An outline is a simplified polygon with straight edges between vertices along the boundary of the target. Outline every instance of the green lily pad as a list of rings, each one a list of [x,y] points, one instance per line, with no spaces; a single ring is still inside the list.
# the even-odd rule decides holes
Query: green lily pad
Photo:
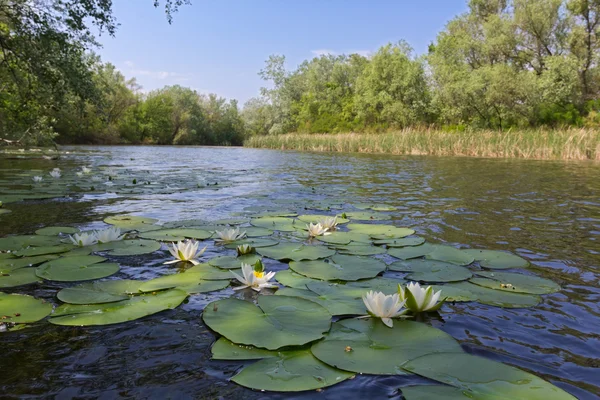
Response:
[[[470,293],[473,300],[483,304],[506,308],[525,308],[535,306],[541,302],[541,298],[536,295],[509,292],[487,288],[467,282],[459,282],[457,283],[450,283],[442,286],[442,289],[450,287],[453,287],[464,290]]]
[[[273,234],[273,230],[261,227],[257,227],[251,226],[249,227],[240,227],[240,232],[244,232],[246,233],[246,237],[250,238],[255,237],[269,236]]]
[[[335,231],[328,235],[324,235],[314,238],[325,243],[331,244],[346,245],[352,242],[370,243],[371,241],[369,236],[365,234],[353,232]]]
[[[249,221],[249,220],[245,218],[231,218],[227,219],[222,219],[214,221],[209,222],[216,225],[239,225],[250,222]]]
[[[551,280],[539,277],[514,273],[504,272],[479,271],[477,274],[486,278],[472,278],[470,282],[483,287],[510,292],[534,294],[547,294],[557,292],[561,289],[558,284]]]
[[[372,242],[376,245],[385,245],[392,248],[395,247],[418,246],[424,243],[425,239],[421,237],[410,237],[406,238],[392,239],[374,240],[376,241]]]
[[[0,260],[0,274],[4,273],[8,273],[15,270],[26,267],[37,265],[50,260],[56,259],[59,257],[57,255],[49,254],[40,256],[17,258],[9,258]]]
[[[477,295],[464,288],[456,287],[450,284],[445,285],[431,285],[435,292],[442,290],[440,298],[446,298],[446,302],[468,302],[477,300]]]
[[[473,257],[477,262],[478,260],[482,267],[493,269],[525,268],[529,266],[529,262],[522,258],[511,253],[510,253],[500,251],[488,250],[468,249],[462,251]]]
[[[224,248],[231,249],[236,249],[238,246],[246,244],[251,246],[255,248],[264,247],[268,247],[276,245],[280,242],[270,238],[246,238],[239,240],[224,244]]]
[[[371,258],[353,256],[335,255],[329,262],[319,261],[312,261],[290,262],[290,269],[294,271],[310,278],[322,280],[336,280],[353,281],[375,277],[386,269],[385,263]]]
[[[318,389],[336,384],[350,378],[353,374],[333,368],[316,359],[308,350],[298,350],[300,351],[280,352],[276,357],[263,359],[242,369],[237,375],[233,377],[232,381],[242,386],[254,389],[261,390],[284,392],[293,392]]]
[[[193,266],[184,272],[186,273],[195,274],[201,274],[203,280],[225,280],[234,278],[232,271],[241,275],[241,270],[226,270],[214,267],[208,264],[204,263]]]
[[[18,324],[25,323],[32,323],[40,320],[49,315],[52,311],[52,304],[44,302],[43,300],[37,299],[31,296],[18,294],[7,294],[0,292],[0,314],[1,322],[5,322]]]
[[[346,217],[351,220],[368,221],[377,221],[390,220],[391,216],[390,215],[374,212],[356,211],[358,212],[351,212],[345,213]]]
[[[263,256],[283,261],[288,260],[300,261],[305,260],[314,260],[329,257],[335,254],[335,250],[329,249],[323,246],[314,246],[304,245],[300,243],[279,243],[278,245],[256,249],[257,253]]]
[[[450,386],[432,385],[424,385],[422,386],[410,386],[401,388],[402,394],[406,400],[429,400],[433,399],[456,400],[476,399],[472,392],[454,387]]]
[[[221,337],[212,345],[211,349],[212,359],[219,360],[250,360],[267,358],[272,357],[277,357],[278,351],[260,349],[253,346],[235,344],[223,337]]]
[[[462,352],[460,345],[451,336],[440,330],[419,322],[400,320],[395,320],[392,328],[385,326],[378,317],[368,319],[346,319],[334,323],[330,332],[325,339],[313,345],[311,349],[314,356],[327,364],[340,369],[361,373],[387,375],[403,375],[407,373],[400,367],[408,361],[426,354],[445,352]]]
[[[380,247],[368,245],[358,244],[353,243],[348,245],[340,245],[333,247],[341,254],[363,256],[382,254],[386,253],[386,250]]]
[[[0,288],[6,288],[20,286],[35,283],[42,280],[36,275],[36,268],[23,268],[15,270],[0,274]]]
[[[109,276],[119,271],[120,267],[115,263],[102,263],[105,259],[98,256],[78,256],[76,257],[67,257],[49,261],[36,268],[36,275],[41,278],[48,280],[69,282],[90,280],[102,278]]]
[[[31,257],[43,255],[64,253],[71,250],[72,246],[45,246],[41,247],[31,247],[14,252],[14,255],[20,257]]]
[[[185,272],[159,277],[146,282],[140,285],[139,290],[142,292],[152,292],[167,289],[176,288],[184,291],[189,294],[193,294],[209,292],[223,289],[230,285],[230,280],[204,280],[202,273]]]
[[[398,284],[404,284],[407,282],[402,279],[394,279],[382,277],[376,277],[376,278],[351,282],[347,282],[344,286],[346,291],[350,290],[350,287],[357,291],[356,293],[361,296],[365,293],[370,290],[382,292],[386,294],[392,294],[397,293],[398,288]]]
[[[459,265],[467,265],[471,264],[475,260],[472,256],[467,253],[463,251],[450,246],[438,245],[434,245],[435,249],[433,251],[426,254],[425,258],[429,259],[442,261],[451,263]]]
[[[302,224],[298,222],[297,226],[295,220],[291,218],[281,217],[263,217],[259,218],[253,218],[250,222],[251,225],[258,227],[267,228],[267,229],[285,232],[292,232],[296,231],[296,226],[300,227]]]
[[[36,235],[51,236],[66,235],[70,235],[81,232],[78,228],[72,227],[45,227],[35,231]]]
[[[572,395],[534,375],[513,367],[484,358],[464,353],[447,353],[429,354],[409,361],[402,367],[413,373],[475,393],[473,398],[490,399],[504,399],[551,400],[576,399]]]
[[[137,236],[144,239],[151,239],[161,241],[171,242],[182,241],[189,238],[190,239],[204,240],[210,238],[213,233],[205,230],[188,228],[174,228],[172,229],[165,229],[155,230],[141,233]]]
[[[453,264],[435,260],[418,259],[420,260],[398,261],[391,264],[387,267],[392,271],[409,272],[405,279],[409,280],[427,282],[454,282],[466,280],[472,277],[471,271],[464,267]]]
[[[0,251],[15,251],[23,249],[31,246],[35,247],[52,246],[60,244],[60,238],[56,237],[46,236],[30,235],[32,236],[12,236],[0,238]]]
[[[414,230],[407,228],[401,228],[389,225],[371,224],[360,224],[352,223],[347,225],[348,229],[353,232],[365,234],[380,240],[383,239],[387,239],[402,238],[413,234],[416,232]]]
[[[313,282],[321,282],[321,280],[313,279],[297,273],[292,271],[288,269],[289,270],[278,271],[275,276],[275,279],[284,286],[301,289],[306,289],[306,284]]]
[[[158,220],[151,218],[138,216],[126,215],[120,216],[113,216],[105,218],[104,221],[105,223],[118,226],[128,225],[147,224],[155,224]]]
[[[95,245],[92,247],[93,251],[107,251],[107,254],[113,256],[128,256],[150,254],[161,249],[161,243],[154,240],[134,239],[132,240],[124,240]]]
[[[315,302],[327,309],[332,316],[349,315],[363,315],[367,313],[365,305],[361,298],[345,296],[343,292],[331,289],[327,292],[320,294],[308,289],[285,288],[277,291],[275,295],[282,296],[298,297]]]
[[[203,319],[207,326],[235,343],[251,345],[272,350],[287,346],[302,345],[323,337],[323,333],[329,330],[331,315],[326,309],[316,303],[301,298],[281,296],[263,296],[258,297],[257,306],[249,302],[232,298],[216,301],[207,305],[203,313]]]
[[[424,244],[416,246],[405,247],[401,248],[391,248],[387,250],[388,254],[394,257],[405,260],[415,258],[422,257],[434,251],[436,246],[428,243],[424,243]]]
[[[357,203],[359,204],[354,204],[355,209],[356,208],[365,210],[366,209],[370,209],[376,211],[393,211],[397,209],[396,207],[391,206],[383,204]]]
[[[301,215],[296,218],[301,221],[307,223],[312,223],[316,224],[317,223],[325,218],[330,217],[329,215],[321,215],[312,214],[308,215]],[[347,223],[351,221],[350,220],[345,218],[339,217],[337,217],[336,221],[338,225],[342,225]]]
[[[57,298],[63,302],[73,304],[93,304],[108,303],[126,300],[133,294],[139,293],[139,287],[144,282],[136,280],[108,280],[110,281],[93,282],[89,282],[76,286],[62,289],[57,294]]]
[[[175,308],[181,304],[189,294],[177,288],[152,294],[131,297],[130,299],[118,302],[112,303],[93,305],[77,305],[65,304],[57,308],[54,313],[54,317],[48,320],[55,325],[75,326],[106,325],[131,321],[137,319],[169,309]]]
[[[255,254],[249,254],[237,257],[233,256],[226,256],[216,257],[210,260],[209,260],[208,264],[213,266],[224,269],[240,269],[242,263],[253,265],[262,258]]]

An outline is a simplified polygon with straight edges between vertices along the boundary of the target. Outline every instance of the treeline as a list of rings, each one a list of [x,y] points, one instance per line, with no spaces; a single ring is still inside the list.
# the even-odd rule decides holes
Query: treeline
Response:
[[[326,55],[304,62],[293,71],[286,71],[284,56],[271,56],[260,75],[272,84],[270,89],[263,89],[260,97],[250,100],[243,109],[247,132],[253,135],[275,134],[291,132],[322,133],[356,131],[377,131],[427,125],[452,130],[471,128],[500,129],[546,126],[556,127],[569,126],[600,127],[600,1],[594,0],[470,0],[468,12],[453,19],[438,36],[426,55],[416,58],[406,42],[385,45],[368,58],[356,54],[335,56]]]

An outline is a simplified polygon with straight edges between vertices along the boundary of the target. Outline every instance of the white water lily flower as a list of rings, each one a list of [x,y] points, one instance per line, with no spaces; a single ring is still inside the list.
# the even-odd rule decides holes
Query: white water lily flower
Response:
[[[106,229],[94,232],[99,243],[105,243],[122,240],[126,236],[121,234],[121,229],[117,227],[111,227]]]
[[[335,230],[338,224],[337,220],[337,216],[333,216],[335,217],[327,217],[323,218],[318,221],[324,229],[329,230],[327,231]]]
[[[91,234],[83,232],[84,233],[78,234],[74,234],[73,236],[69,236],[70,239],[73,244],[80,247],[93,245],[97,243],[98,241],[95,234],[91,232]]]
[[[311,223],[307,226],[309,237],[315,237],[325,235],[329,235],[330,233],[319,223],[315,224]]]
[[[110,187],[114,186],[114,183],[111,181],[107,181],[103,183],[107,186]]]
[[[385,325],[391,328],[393,324],[392,318],[396,318],[401,316],[404,314],[403,309],[405,301],[401,301],[398,294],[386,295],[381,292],[368,291],[362,298],[365,305],[370,315],[360,317],[358,318],[379,317]]]
[[[265,288],[274,288],[278,286],[268,282],[275,276],[275,272],[271,272],[267,273],[263,272],[258,272],[254,270],[253,266],[242,262],[242,267],[241,267],[243,276],[231,271],[237,280],[242,283],[242,286],[236,287],[232,290],[238,290],[243,289],[249,287],[255,291],[259,291]]]
[[[245,245],[240,245],[236,248],[238,256],[250,254],[254,252],[254,248],[247,244],[243,244]]]
[[[79,171],[77,173],[76,171],[76,175],[79,177],[82,177],[83,176],[83,172]]]
[[[43,177],[39,176],[35,176],[32,178],[35,183],[39,183],[43,181]]]
[[[81,167],[81,171],[83,174],[87,174],[91,173],[92,170],[89,168],[85,166],[83,166]]]
[[[198,251],[199,243],[198,241],[191,240],[187,240],[184,242],[172,243],[172,248],[169,248],[169,252],[174,256],[175,260],[169,261],[163,264],[171,264],[176,263],[182,261],[186,262],[190,262],[195,265],[200,263],[197,259],[204,253],[207,247],[204,247],[202,250]]]
[[[426,288],[422,288],[419,283],[412,282],[407,285],[406,289],[399,285],[398,286],[398,290],[401,300],[404,300],[408,309],[413,312],[431,312],[436,311],[443,305],[445,298],[438,302],[441,294],[441,290],[434,293],[433,289],[430,285]]]
[[[224,229],[220,231],[215,231],[216,235],[220,237],[217,239],[215,239],[216,241],[227,242],[231,242],[240,239],[244,238],[246,236],[246,232],[241,232],[240,234],[240,230],[238,226],[237,228],[233,229],[234,228],[228,229]]]
[[[60,169],[56,168],[49,173],[52,177],[57,179],[61,177],[61,173]]]
[[[97,182],[99,182],[103,180],[104,179],[100,176],[95,175],[94,177],[93,175],[92,179],[91,177],[92,181]]]

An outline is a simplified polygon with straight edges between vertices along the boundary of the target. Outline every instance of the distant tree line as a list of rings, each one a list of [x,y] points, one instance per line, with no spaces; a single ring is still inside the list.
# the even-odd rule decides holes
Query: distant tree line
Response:
[[[430,46],[427,54],[417,57],[406,42],[384,45],[368,58],[357,54],[325,55],[305,61],[292,71],[286,69],[284,56],[270,56],[260,74],[269,84],[258,97],[248,101],[241,110],[235,100],[228,101],[215,95],[202,95],[189,88],[170,86],[144,94],[134,79],[127,79],[112,65],[102,61],[92,53],[97,44],[91,28],[114,34],[117,26],[109,0],[0,0],[0,142],[11,144],[42,143],[54,140],[64,143],[126,143],[239,145],[247,136],[299,132],[383,131],[407,127],[432,126],[450,130],[577,126],[600,128],[600,0],[469,0],[469,11],[451,20]],[[179,6],[188,4],[190,0],[154,0],[154,6],[164,5],[169,22]]]

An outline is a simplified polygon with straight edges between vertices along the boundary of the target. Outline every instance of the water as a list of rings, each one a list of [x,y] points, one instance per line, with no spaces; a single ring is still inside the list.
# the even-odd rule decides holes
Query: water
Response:
[[[72,224],[94,228],[106,215],[132,213],[169,221],[198,218],[208,220],[230,217],[248,207],[286,209],[307,213],[316,213],[299,209],[297,205],[337,200],[352,204],[374,202],[397,206],[392,223],[413,228],[428,241],[512,251],[531,261],[531,271],[561,284],[563,291],[545,296],[542,304],[532,309],[504,309],[473,303],[446,305],[439,317],[428,317],[430,323],[457,338],[466,351],[528,370],[584,400],[600,397],[600,164],[565,162],[302,153],[230,148],[123,147],[69,148],[71,153],[57,161],[0,159],[0,176],[10,180],[21,169],[61,167],[64,171],[84,165],[124,167],[135,172],[145,171],[153,180],[199,184],[203,189],[129,195],[86,195],[57,200],[41,200],[5,205],[14,212],[0,218],[0,234],[29,233],[42,226]],[[427,381],[417,377],[361,376],[321,391],[287,395],[252,392],[227,381],[242,363],[210,360],[210,347],[215,337],[201,322],[201,310],[216,295],[196,295],[180,308],[125,324],[93,328],[64,328],[42,322],[24,330],[1,335],[0,387],[2,398],[199,399],[294,398],[301,399],[400,398],[399,387]],[[149,279],[169,271],[162,263],[168,257],[162,253],[128,259],[118,277]],[[10,292],[28,293],[54,302],[59,285],[48,283],[15,289]],[[281,269],[283,264],[271,261],[268,268]],[[216,296],[227,297],[233,293],[230,288]],[[215,189],[206,189],[206,183],[219,183]],[[5,184],[3,192],[15,187]]]

